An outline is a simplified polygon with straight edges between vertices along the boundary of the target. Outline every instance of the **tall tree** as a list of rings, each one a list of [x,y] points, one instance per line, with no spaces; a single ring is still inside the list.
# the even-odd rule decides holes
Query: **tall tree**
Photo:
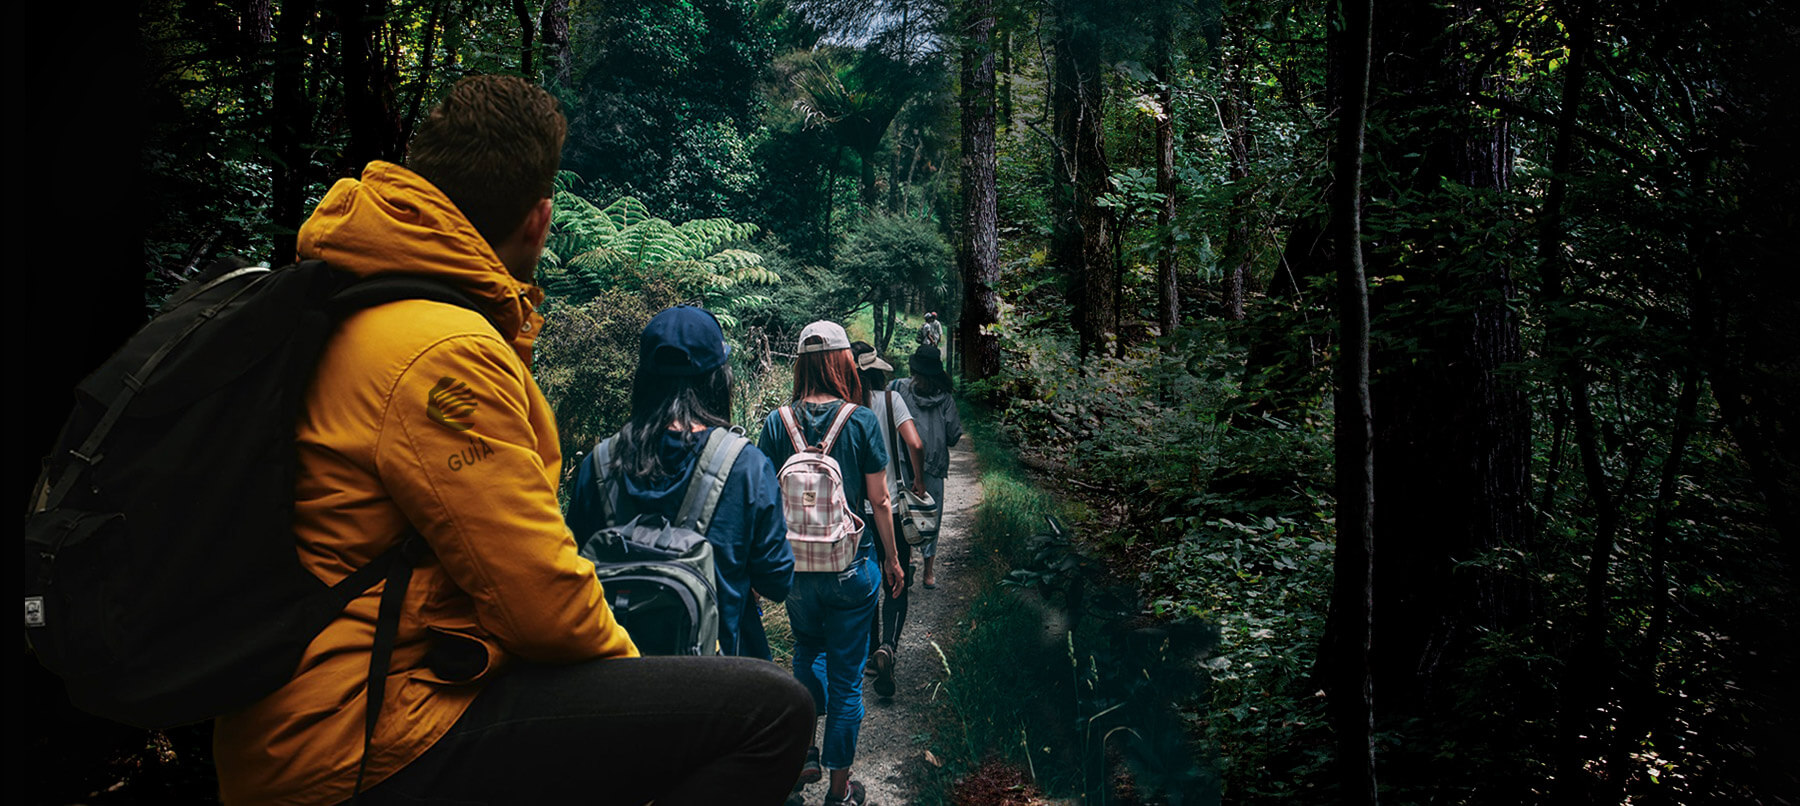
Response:
[[[342,73],[345,95],[344,105],[351,135],[339,170],[347,174],[359,172],[366,163],[373,160],[399,161],[404,155],[406,140],[394,98],[398,75],[394,56],[386,46],[390,40],[386,33],[388,21],[382,5],[368,0],[334,0],[332,8],[338,26],[343,52]]]
[[[994,0],[966,0],[960,54],[960,125],[962,136],[962,218],[958,255],[963,287],[963,305],[958,321],[963,377],[973,380],[991,377],[1000,372],[999,338],[989,330],[1000,319],[996,286],[999,279],[998,211],[994,35],[996,27]]]
[[[571,60],[569,30],[569,0],[545,0],[539,21],[544,53],[543,84],[553,88],[567,86],[571,75]]]
[[[307,35],[318,13],[313,0],[290,0],[281,5],[278,22],[269,136],[273,160],[270,220],[277,235],[274,253],[266,258],[272,266],[282,265],[296,257],[295,235],[301,223],[311,160],[306,144],[311,138],[315,111],[313,98],[306,92],[304,75],[308,53]]]
[[[1176,274],[1176,243],[1174,226],[1177,203],[1176,195],[1173,64],[1174,10],[1169,4],[1158,6],[1154,23],[1152,62],[1159,110],[1155,122],[1157,191],[1162,197],[1157,213],[1158,248],[1157,253],[1157,320],[1165,351],[1174,350],[1172,337],[1180,319],[1179,289]]]
[[[520,28],[520,72],[526,76],[536,78],[535,59],[537,29],[534,17],[526,0],[513,0],[512,9],[516,20]]]
[[[1381,696],[1383,720],[1413,720],[1420,747],[1437,747],[1458,718],[1456,682],[1483,631],[1519,624],[1528,614],[1528,577],[1497,564],[1475,562],[1500,552],[1529,550],[1527,507],[1529,412],[1521,379],[1511,370],[1522,358],[1509,240],[1505,229],[1491,226],[1511,179],[1512,145],[1506,122],[1482,116],[1461,98],[1499,90],[1491,62],[1467,58],[1465,32],[1479,19],[1478,3],[1395,0],[1382,6],[1382,23],[1374,27],[1370,95],[1371,195],[1381,206],[1369,209],[1369,275],[1387,279],[1370,299],[1376,346],[1371,355],[1375,446],[1376,533],[1381,550],[1374,556],[1374,690]],[[1468,223],[1447,226],[1434,219],[1448,209]],[[1426,779],[1435,774],[1426,764],[1410,768]]]
[[[1111,214],[1098,200],[1108,191],[1109,175],[1102,122],[1104,94],[1102,41],[1098,16],[1104,12],[1094,0],[1054,0],[1053,9],[1055,28],[1053,46],[1054,67],[1050,95],[1055,140],[1052,256],[1070,280],[1070,297],[1079,353],[1083,358],[1100,352],[1117,332],[1119,315],[1118,282]]]
[[[1328,641],[1323,652],[1330,656],[1330,702],[1343,802],[1373,806],[1378,800],[1374,737],[1374,696],[1370,657],[1373,632],[1375,547],[1374,427],[1370,390],[1370,309],[1362,246],[1362,158],[1368,97],[1374,0],[1340,0],[1335,6],[1333,31],[1339,85],[1330,226],[1336,249],[1340,345],[1335,400],[1335,449],[1337,493],[1337,539]]]

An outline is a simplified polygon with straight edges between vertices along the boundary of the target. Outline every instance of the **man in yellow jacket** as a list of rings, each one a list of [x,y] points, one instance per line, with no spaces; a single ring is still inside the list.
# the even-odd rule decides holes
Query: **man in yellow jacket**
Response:
[[[419,128],[406,167],[378,161],[332,188],[299,233],[299,252],[366,278],[394,272],[429,276],[475,300],[487,314],[433,301],[403,299],[346,318],[325,349],[296,428],[300,458],[294,516],[300,559],[322,581],[339,581],[416,530],[426,547],[406,591],[373,740],[363,763],[367,684],[382,584],[364,593],[312,642],[292,681],[263,700],[217,720],[214,748],[225,803],[332,804],[351,799],[361,779],[360,803],[780,803],[793,785],[811,737],[814,707],[802,686],[772,663],[736,658],[642,658],[611,615],[589,562],[581,558],[560,514],[556,493],[561,461],[552,413],[529,371],[543,293],[530,283],[551,221],[550,193],[566,125],[551,95],[521,79],[489,76],[462,79]]]

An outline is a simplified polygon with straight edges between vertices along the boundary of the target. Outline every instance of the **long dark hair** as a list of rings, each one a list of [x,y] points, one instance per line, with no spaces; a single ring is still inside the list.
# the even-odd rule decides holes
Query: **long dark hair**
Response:
[[[671,376],[646,373],[640,367],[634,379],[631,398],[632,415],[620,432],[615,454],[620,467],[633,478],[660,478],[674,475],[681,468],[664,466],[660,448],[661,435],[673,425],[683,441],[691,444],[697,440],[693,426],[728,427],[731,404],[732,378],[729,363],[696,376]]]
[[[941,392],[949,392],[953,391],[952,387],[939,377],[925,374],[912,375],[914,394],[929,395]]]
[[[876,368],[859,369],[859,378],[862,384],[865,397],[872,400],[875,393],[884,389],[888,382],[887,371]],[[873,346],[861,341],[852,342],[852,354],[859,357],[863,354],[877,352]]]

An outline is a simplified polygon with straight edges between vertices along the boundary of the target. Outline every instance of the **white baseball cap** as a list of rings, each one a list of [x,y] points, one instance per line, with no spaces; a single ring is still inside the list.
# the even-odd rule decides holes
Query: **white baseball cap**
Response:
[[[822,320],[809,324],[802,330],[798,341],[797,354],[802,354],[840,350],[847,350],[851,348],[850,341],[843,327],[833,322]],[[819,343],[808,344],[808,341],[816,337],[820,339]]]

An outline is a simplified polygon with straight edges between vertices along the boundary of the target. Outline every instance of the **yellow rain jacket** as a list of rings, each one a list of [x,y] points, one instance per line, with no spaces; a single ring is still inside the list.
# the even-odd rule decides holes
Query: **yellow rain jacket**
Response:
[[[320,580],[333,584],[395,544],[411,525],[432,549],[416,569],[407,592],[364,788],[372,787],[422,754],[455,723],[491,676],[512,657],[545,663],[637,655],[637,649],[612,617],[590,563],[579,557],[556,500],[561,460],[552,412],[529,372],[531,348],[543,319],[533,309],[543,292],[512,277],[477,231],[437,188],[401,166],[374,161],[358,180],[340,180],[299,232],[300,256],[322,259],[364,277],[390,272],[427,274],[484,303],[500,332],[478,313],[443,303],[407,299],[362,311],[345,320],[325,349],[296,430],[300,457],[294,520],[301,560]],[[262,701],[216,721],[214,749],[224,801],[229,804],[330,804],[352,796],[364,741],[365,689],[381,584],[354,601],[309,647],[292,681]]]

